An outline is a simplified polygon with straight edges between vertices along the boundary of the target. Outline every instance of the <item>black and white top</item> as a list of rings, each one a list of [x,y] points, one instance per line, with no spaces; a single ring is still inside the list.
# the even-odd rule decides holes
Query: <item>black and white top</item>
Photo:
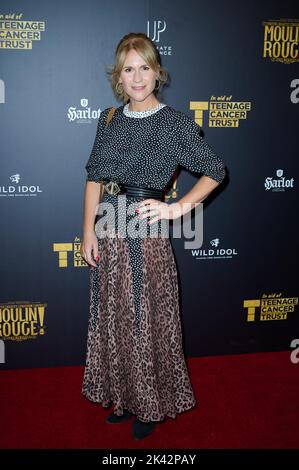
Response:
[[[87,181],[99,182],[108,179],[119,183],[128,184],[151,188],[164,189],[179,165],[191,171],[208,176],[220,183],[225,178],[225,169],[223,160],[217,156],[209,145],[200,135],[200,126],[191,118],[184,113],[160,102],[157,107],[144,112],[129,111],[128,105],[123,105],[117,108],[107,128],[104,127],[110,108],[107,108],[101,112],[98,122],[95,140],[89,159],[85,167],[87,171]]]
[[[163,103],[160,103],[155,107],[149,110],[145,111],[131,111],[129,108],[129,104],[127,103],[123,108],[123,112],[126,116],[130,117],[139,118],[145,117],[155,113],[157,111],[163,107],[167,105]]]

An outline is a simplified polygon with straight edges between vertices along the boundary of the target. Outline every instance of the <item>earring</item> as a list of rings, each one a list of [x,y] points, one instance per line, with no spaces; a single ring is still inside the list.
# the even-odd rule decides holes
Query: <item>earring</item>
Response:
[[[119,84],[121,86],[123,86],[121,82],[120,84],[119,81],[116,86],[116,92],[117,90],[118,94],[121,94],[123,90],[120,91],[118,88]]]
[[[159,79],[156,79],[156,83],[158,80],[158,87],[154,86],[156,87],[153,89],[157,90],[161,87],[160,86],[161,83]]]

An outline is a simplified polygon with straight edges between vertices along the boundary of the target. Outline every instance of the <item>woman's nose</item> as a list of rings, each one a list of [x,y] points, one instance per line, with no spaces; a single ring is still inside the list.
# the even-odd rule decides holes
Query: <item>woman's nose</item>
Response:
[[[135,72],[134,75],[134,82],[140,82],[141,76],[140,72]]]

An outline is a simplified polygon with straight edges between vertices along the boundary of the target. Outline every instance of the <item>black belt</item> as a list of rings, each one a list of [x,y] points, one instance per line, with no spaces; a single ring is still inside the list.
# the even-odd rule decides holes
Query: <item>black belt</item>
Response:
[[[114,181],[104,180],[104,189],[108,194],[115,195],[125,194],[126,196],[139,197],[162,199],[163,197],[163,190],[156,189],[152,188],[147,188],[138,186],[119,183]]]

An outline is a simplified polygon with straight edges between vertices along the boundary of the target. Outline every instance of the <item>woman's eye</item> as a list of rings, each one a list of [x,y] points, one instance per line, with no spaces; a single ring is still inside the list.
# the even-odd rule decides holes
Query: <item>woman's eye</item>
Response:
[[[144,66],[143,69],[145,70],[149,70],[149,67],[148,66]],[[125,68],[125,72],[130,72],[131,70],[131,68],[127,68],[126,70]]]

